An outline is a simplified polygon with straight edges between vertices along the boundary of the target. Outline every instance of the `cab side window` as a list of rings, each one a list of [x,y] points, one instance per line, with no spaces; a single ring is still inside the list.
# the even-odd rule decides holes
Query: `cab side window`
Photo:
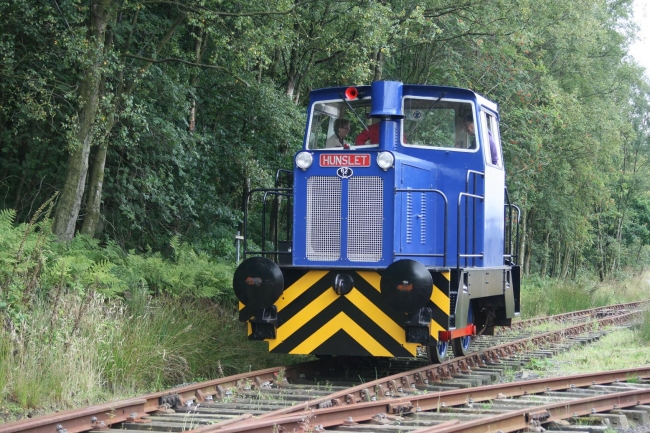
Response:
[[[483,111],[481,115],[482,128],[483,132],[483,143],[484,143],[486,163],[494,166],[503,167],[500,136],[497,117],[491,113]]]

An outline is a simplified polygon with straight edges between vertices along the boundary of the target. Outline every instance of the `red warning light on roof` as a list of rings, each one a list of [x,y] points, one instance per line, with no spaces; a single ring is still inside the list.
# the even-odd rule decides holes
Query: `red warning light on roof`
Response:
[[[358,90],[354,87],[348,87],[345,91],[345,95],[346,99],[355,99],[357,98],[359,94]]]

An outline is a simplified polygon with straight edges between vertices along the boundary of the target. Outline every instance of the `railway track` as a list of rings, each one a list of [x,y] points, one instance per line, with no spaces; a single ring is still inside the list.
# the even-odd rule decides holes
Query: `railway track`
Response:
[[[473,353],[436,365],[428,365],[424,358],[380,360],[334,358],[279,368],[273,368],[185,386],[140,397],[47,416],[0,425],[0,433],[17,432],[61,432],[105,431],[112,427],[130,431],[268,432],[327,429],[369,431],[415,430],[426,428],[432,431],[470,431],[474,422],[477,426],[490,417],[500,418],[487,421],[492,425],[497,422],[512,426],[523,415],[506,415],[514,410],[504,410],[508,400],[516,397],[521,400],[519,411],[526,411],[532,403],[527,395],[541,393],[537,415],[526,412],[529,422],[524,428],[530,428],[534,424],[557,422],[565,415],[569,418],[585,415],[581,409],[561,416],[551,405],[565,400],[548,393],[559,392],[563,386],[575,390],[564,397],[575,399],[576,388],[585,389],[583,397],[594,398],[596,387],[624,381],[630,377],[639,385],[610,385],[611,393],[632,392],[638,389],[650,392],[645,381],[650,378],[650,367],[591,376],[557,379],[557,385],[548,386],[550,379],[503,384],[504,371],[524,365],[531,357],[546,356],[574,345],[597,339],[610,329],[628,324],[639,312],[640,302],[549,317],[546,321],[570,322],[569,326],[553,331],[532,333],[531,328],[540,324],[539,320],[522,321],[510,330],[493,337],[480,337],[473,344]],[[601,406],[592,403],[592,409],[599,412]],[[621,391],[620,386],[632,388]],[[627,399],[627,395],[614,397]],[[576,401],[571,407],[582,404]]]

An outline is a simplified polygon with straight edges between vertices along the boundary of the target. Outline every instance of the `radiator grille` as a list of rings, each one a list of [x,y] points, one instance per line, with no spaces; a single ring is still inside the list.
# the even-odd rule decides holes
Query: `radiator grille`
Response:
[[[383,183],[381,177],[358,177],[349,180],[348,189],[348,219],[347,256],[350,261],[357,262],[375,262],[380,261],[382,256],[383,227]]]
[[[306,227],[306,251],[307,259],[313,261],[339,261],[341,245],[340,241],[341,235],[341,179],[337,177],[328,177],[316,176],[308,179]]]
[[[352,262],[379,262],[382,257],[383,229],[383,180],[379,177],[359,177],[343,180],[337,177],[314,176],[307,180],[306,250],[307,259],[311,261],[335,261],[345,258]],[[341,248],[342,224],[347,220],[347,247],[343,258]],[[347,186],[347,203],[342,203],[344,186]]]

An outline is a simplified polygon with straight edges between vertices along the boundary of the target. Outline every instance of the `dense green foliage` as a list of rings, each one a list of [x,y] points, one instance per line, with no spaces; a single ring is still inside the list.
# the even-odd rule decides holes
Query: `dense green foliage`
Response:
[[[193,375],[214,373],[200,353],[189,361],[178,354],[193,349],[175,345],[186,331],[188,318],[172,323],[137,309],[147,293],[175,299],[198,298],[233,303],[230,280],[235,260],[234,236],[242,220],[242,196],[248,189],[273,186],[276,169],[290,167],[292,156],[301,145],[309,90],[324,86],[365,84],[378,79],[468,87],[499,103],[510,198],[522,208],[520,261],[530,282],[524,305],[529,314],[554,313],[536,308],[551,292],[566,297],[560,306],[595,305],[620,299],[614,292],[550,286],[543,277],[571,278],[577,283],[595,276],[602,282],[631,271],[640,273],[650,261],[650,86],[642,71],[625,53],[636,32],[630,17],[632,0],[497,0],[417,0],[263,1],[205,0],[159,1],[128,0],[54,1],[9,0],[0,2],[0,312],[4,325],[0,345],[0,398],[9,393],[26,408],[45,386],[65,400],[60,388],[67,366],[47,378],[10,375],[5,366],[53,365],[70,346],[97,337],[82,325],[98,307],[107,330],[152,326],[161,329],[161,342],[143,342],[125,331],[123,344],[133,349],[133,360],[102,345],[90,362],[101,367],[93,381],[119,388],[140,353],[134,349],[143,345],[157,353],[169,353],[171,365],[189,365]],[[138,378],[139,383],[167,384],[184,378],[169,376],[160,357],[152,362],[152,377]],[[98,305],[118,299],[126,301],[136,323],[116,320],[122,304]],[[53,343],[52,359],[33,356],[33,348]],[[73,343],[72,336],[90,333]]]
[[[152,2],[113,0],[38,2],[13,0],[0,4],[0,184],[0,208],[15,209],[18,222],[28,222],[36,209],[58,191],[53,231],[61,239],[72,239],[75,230],[134,251],[163,251],[173,235],[216,257],[232,254],[232,239],[241,220],[242,193],[249,188],[271,186],[276,169],[287,167],[302,138],[305,100],[310,89],[332,85],[363,84],[378,78],[469,87],[499,102],[511,198],[523,208],[521,248],[525,273],[562,277],[586,271],[604,279],[630,267],[642,268],[648,259],[650,201],[648,197],[648,82],[626,52],[635,32],[630,15],[631,1],[581,0],[574,2],[511,0],[492,2],[435,0],[417,1],[260,2],[218,1]]]
[[[114,242],[100,246],[98,240],[80,234],[68,243],[59,242],[49,229],[51,220],[47,219],[48,209],[44,207],[30,222],[16,225],[12,222],[16,212],[10,210],[0,211],[0,307],[0,312],[5,312],[14,324],[20,323],[34,309],[34,305],[45,299],[52,303],[52,308],[56,310],[60,298],[73,294],[91,297],[96,293],[109,298],[128,298],[132,293],[143,290],[151,294],[182,298],[212,299],[225,306],[234,306],[235,300],[231,285],[234,261],[217,261],[204,253],[197,253],[192,246],[174,237],[169,244],[170,257],[163,258],[160,252],[147,252],[143,253],[125,252]],[[83,315],[85,311],[80,306],[79,315]]]

